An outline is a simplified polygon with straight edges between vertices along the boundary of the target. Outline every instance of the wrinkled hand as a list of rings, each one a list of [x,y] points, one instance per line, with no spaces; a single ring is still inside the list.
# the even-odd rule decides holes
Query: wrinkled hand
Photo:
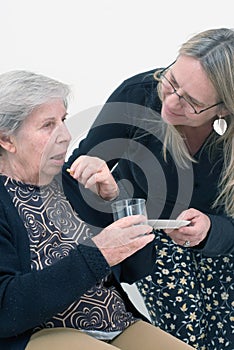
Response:
[[[88,188],[106,200],[112,200],[117,197],[119,192],[117,183],[115,181],[105,161],[97,157],[93,157],[84,155],[86,156],[81,156],[76,159],[71,166],[70,171],[71,176],[84,185],[85,188]]]
[[[139,250],[149,243],[154,240],[154,234],[150,234],[152,231],[152,227],[146,224],[139,224],[146,218],[141,215],[134,215],[119,219],[107,227],[103,230],[99,234],[92,238],[97,247],[99,248],[109,265],[113,266],[119,263]]]
[[[172,239],[176,243],[180,245],[184,246],[186,241],[190,242],[190,246],[192,247],[197,245],[205,239],[210,228],[211,223],[209,217],[196,209],[191,208],[184,211],[176,218],[179,220],[188,220],[192,222],[187,226],[182,227],[178,229],[172,230],[164,230]]]

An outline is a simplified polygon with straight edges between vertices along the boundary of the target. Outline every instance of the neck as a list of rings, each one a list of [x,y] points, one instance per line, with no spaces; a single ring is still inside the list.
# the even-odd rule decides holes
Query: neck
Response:
[[[54,176],[43,176],[43,174],[41,174],[30,172],[31,169],[24,169],[16,167],[15,167],[7,162],[2,162],[1,165],[0,169],[0,173],[17,181],[19,181],[26,184],[37,186],[42,186],[47,185],[52,181],[53,177]]]
[[[202,146],[205,142],[212,131],[212,128],[207,126],[203,127],[196,127],[198,128],[193,127],[181,126],[180,130],[185,140],[185,143],[187,147],[189,152],[192,156],[197,153],[197,152]]]

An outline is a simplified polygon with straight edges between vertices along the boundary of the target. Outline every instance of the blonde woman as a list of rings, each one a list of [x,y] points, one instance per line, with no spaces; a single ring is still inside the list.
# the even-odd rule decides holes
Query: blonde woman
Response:
[[[144,298],[153,323],[198,349],[206,350],[233,349],[234,281],[233,269],[234,237],[234,53],[234,30],[225,28],[218,28],[204,31],[192,37],[182,45],[174,62],[162,68],[139,74],[124,81],[111,95],[87,136],[74,153],[71,164],[75,157],[84,152],[94,155],[102,155],[111,168],[118,163],[113,172],[115,177],[125,188],[129,196],[142,197],[147,199],[148,214],[150,219],[181,219],[190,221],[190,225],[176,229],[164,229],[156,231],[156,242],[157,254],[154,271],[151,275],[137,283],[138,287]]]

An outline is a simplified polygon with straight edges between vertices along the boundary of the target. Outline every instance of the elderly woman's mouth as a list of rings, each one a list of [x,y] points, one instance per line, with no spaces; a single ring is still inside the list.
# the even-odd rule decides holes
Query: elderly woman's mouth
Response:
[[[66,153],[61,153],[63,154],[58,154],[51,157],[51,159],[56,160],[65,160]]]

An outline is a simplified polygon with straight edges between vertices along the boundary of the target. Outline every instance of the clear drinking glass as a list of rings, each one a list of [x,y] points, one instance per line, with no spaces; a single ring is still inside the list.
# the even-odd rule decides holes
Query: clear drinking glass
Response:
[[[121,218],[132,215],[144,215],[146,218],[145,222],[141,222],[143,223],[147,223],[147,217],[146,204],[145,199],[141,198],[131,198],[127,199],[124,199],[114,202],[111,204],[114,221],[115,221]]]

